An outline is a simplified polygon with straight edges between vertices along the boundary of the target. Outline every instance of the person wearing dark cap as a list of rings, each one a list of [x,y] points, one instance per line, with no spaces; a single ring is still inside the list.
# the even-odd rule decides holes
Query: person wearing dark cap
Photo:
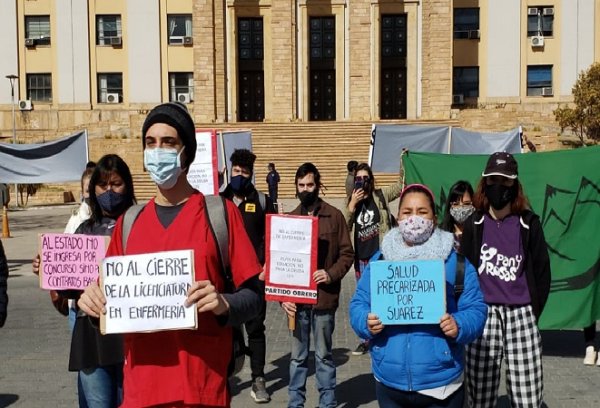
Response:
[[[280,177],[278,173],[275,168],[275,164],[271,162],[268,165],[268,173],[266,177],[266,182],[268,186],[269,195],[275,204],[278,199],[278,185],[280,181]]]
[[[263,266],[265,261],[265,241],[266,213],[276,213],[272,199],[256,189],[252,182],[253,171],[256,155],[247,149],[236,149],[230,156],[231,166],[231,181],[221,195],[234,203],[240,211],[247,232],[259,261]],[[266,388],[264,369],[265,365],[266,349],[265,322],[266,314],[266,302],[263,298],[259,315],[245,323],[245,327],[248,338],[248,347],[250,355],[250,363],[252,379],[251,396],[256,403],[266,403],[270,401],[270,396]],[[264,293],[264,284],[260,286]]]
[[[507,391],[511,406],[522,407],[540,407],[543,399],[542,344],[537,323],[546,303],[550,289],[551,275],[548,251],[539,217],[532,212],[518,177],[518,163],[510,153],[498,152],[490,156],[473,198],[473,204],[477,210],[464,224],[461,246],[461,250],[470,262],[478,268],[478,275],[485,302],[488,306],[486,325],[483,335],[467,347],[465,372],[470,406],[481,407],[495,407],[503,358],[507,367]]]
[[[224,200],[227,221],[231,276],[236,287],[235,293],[226,293],[216,239],[209,231],[205,197],[191,186],[187,179],[187,172],[196,154],[195,125],[185,106],[177,103],[164,103],[151,110],[143,124],[142,137],[144,152],[144,164],[157,186],[157,195],[144,206],[131,226],[125,246],[123,242],[123,216],[116,223],[107,256],[129,255],[188,249],[193,251],[195,270],[194,281],[187,293],[185,306],[197,308],[197,329],[125,334],[124,397],[122,407],[168,406],[173,407],[209,406],[222,407],[231,406],[227,374],[232,352],[232,325],[240,324],[258,314],[262,299],[257,276],[262,270],[246,232],[239,212],[232,202]],[[106,313],[105,298],[96,282],[87,287],[78,302],[79,307],[90,316],[97,317]]]

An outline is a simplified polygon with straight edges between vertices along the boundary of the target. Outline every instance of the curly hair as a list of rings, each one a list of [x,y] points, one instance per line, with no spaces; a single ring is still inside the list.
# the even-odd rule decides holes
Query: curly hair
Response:
[[[254,163],[256,159],[256,155],[247,149],[235,149],[233,153],[231,154],[230,159],[232,166],[238,166],[242,168],[248,169],[252,174],[253,172]]]

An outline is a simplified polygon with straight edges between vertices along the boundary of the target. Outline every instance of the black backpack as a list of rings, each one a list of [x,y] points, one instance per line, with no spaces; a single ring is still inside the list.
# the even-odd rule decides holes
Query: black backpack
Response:
[[[221,264],[221,271],[222,277],[225,283],[225,289],[226,293],[234,293],[235,287],[231,273],[229,256],[228,221],[225,199],[217,195],[205,195],[205,203],[206,201],[205,209],[209,226],[219,250],[218,258]],[[228,376],[232,376],[240,372],[243,367],[248,350],[246,346],[242,327],[237,325],[232,326],[233,346],[232,358],[228,367]],[[127,239],[131,231],[133,224],[144,207],[144,205],[136,205],[129,208],[126,212],[123,219],[122,240],[123,249],[126,248]]]

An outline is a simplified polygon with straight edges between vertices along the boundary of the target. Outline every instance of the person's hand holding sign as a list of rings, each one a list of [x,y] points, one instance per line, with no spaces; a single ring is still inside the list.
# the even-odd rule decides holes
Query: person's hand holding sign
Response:
[[[450,314],[446,313],[442,317],[440,321],[440,327],[445,335],[452,338],[456,338],[458,335],[458,326],[454,318]]]
[[[381,322],[377,315],[372,313],[369,313],[367,317],[367,325],[368,329],[371,334],[376,335],[380,333],[384,328],[385,327]]]
[[[106,301],[105,297],[97,283],[98,282],[93,282],[86,288],[80,297],[77,303],[78,307],[84,312],[88,315],[96,318],[100,318],[100,314],[106,314],[106,309],[105,307]]]
[[[322,283],[327,284],[331,283],[331,278],[329,274],[323,269],[318,269],[320,270],[315,271],[313,275],[313,280],[318,284]]]
[[[204,280],[200,281],[196,281],[190,288],[187,293],[187,298],[185,302],[185,306],[188,307],[193,304],[195,304],[199,313],[211,311],[216,315],[222,315],[228,312],[229,308],[229,305],[225,298],[219,293],[214,285],[209,280]]]

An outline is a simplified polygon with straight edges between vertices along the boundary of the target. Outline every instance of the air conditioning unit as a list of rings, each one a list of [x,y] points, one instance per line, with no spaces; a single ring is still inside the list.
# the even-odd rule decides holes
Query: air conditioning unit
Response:
[[[553,7],[549,7],[547,8],[543,8],[543,10],[542,14],[546,16],[547,15],[554,15],[554,9]]]
[[[106,103],[112,103],[114,104],[119,103],[119,94],[117,93],[108,93],[106,97]]]
[[[551,87],[543,87],[541,91],[541,95],[544,96],[553,96],[553,88]]]
[[[29,111],[33,109],[32,105],[32,101],[28,99],[29,100],[20,100],[19,103],[19,109],[22,111]]]
[[[455,105],[463,105],[464,103],[464,95],[462,94],[456,94],[452,95],[452,104]]]
[[[544,37],[542,36],[532,36],[530,40],[531,42],[531,46],[534,47],[544,47]]]
[[[36,39],[32,38],[26,38],[25,41],[25,46],[28,47],[35,47],[36,45]]]
[[[113,36],[115,37],[110,37],[110,42],[109,40],[110,45],[117,46],[121,46],[122,44],[122,37],[120,36]]]
[[[185,36],[183,40],[184,45],[193,45],[193,37],[189,36]]]
[[[172,45],[179,45],[184,44],[184,38],[186,37],[180,36],[172,36],[170,37],[169,38],[169,44]]]
[[[528,13],[526,13],[530,16],[537,16],[539,11],[537,7],[531,7],[529,8],[528,9]]]
[[[470,30],[469,33],[469,39],[480,39],[480,30]]]
[[[191,98],[189,93],[178,93],[177,96],[177,101],[181,103],[189,103],[191,102]]]

